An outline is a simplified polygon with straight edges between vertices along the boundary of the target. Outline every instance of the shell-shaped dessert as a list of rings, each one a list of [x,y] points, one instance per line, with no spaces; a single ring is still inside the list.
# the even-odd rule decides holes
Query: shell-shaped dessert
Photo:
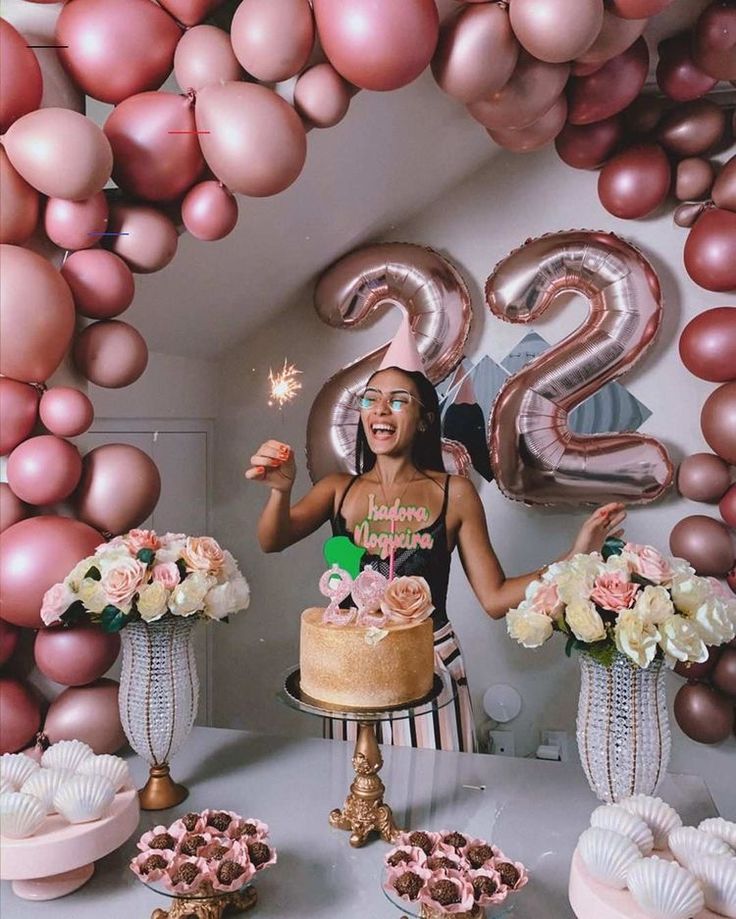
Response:
[[[693,860],[690,869],[702,886],[706,907],[716,913],[731,919],[736,919],[736,858],[724,855],[699,856]]]
[[[41,765],[46,768],[60,768],[76,772],[83,761],[89,757],[94,756],[94,752],[90,746],[78,740],[63,740],[50,746],[43,754],[41,761]]]
[[[627,875],[627,884],[632,897],[643,912],[654,919],[691,919],[704,908],[704,897],[699,882],[688,870],[675,863],[655,857],[643,859],[632,866]]]
[[[34,760],[22,753],[7,753],[0,756],[0,778],[3,782],[8,783],[12,786],[12,790],[18,791],[27,778],[34,772],[39,769],[39,764]]]
[[[69,780],[74,775],[69,770],[42,768],[31,774],[21,788],[21,793],[31,795],[38,799],[47,814],[55,813],[54,796],[63,783]]]
[[[76,824],[100,819],[109,811],[115,796],[115,790],[110,780],[100,775],[75,775],[61,785],[54,797],[54,806],[63,817],[71,823]]]
[[[15,785],[5,778],[0,778],[0,794],[4,794],[16,791]]]
[[[120,757],[108,753],[87,758],[83,761],[78,770],[78,774],[93,775],[102,775],[111,782],[116,792],[126,786],[133,783],[127,763]]]
[[[675,829],[682,826],[682,820],[675,809],[658,797],[639,794],[619,800],[618,805],[643,820],[649,827],[653,835],[655,849],[666,849],[669,834]]]
[[[627,873],[633,864],[642,858],[639,848],[631,839],[616,832],[599,827],[592,827],[585,830],[578,839],[577,849],[588,872],[594,879],[607,886],[619,889],[625,889]]]
[[[653,833],[644,820],[616,804],[598,806],[592,813],[590,822],[592,827],[597,827],[613,831],[629,838],[636,844],[642,855],[648,855],[652,852],[654,845]]]
[[[684,826],[671,832],[668,838],[669,847],[674,857],[682,866],[689,868],[692,861],[696,858],[703,855],[734,855],[733,851],[721,838],[694,827]]]
[[[723,840],[731,848],[736,852],[736,822],[728,821],[721,817],[704,819],[697,828]]]
[[[42,805],[35,797],[17,792],[13,792],[0,795],[0,834],[10,838],[24,838],[32,835],[45,820],[46,814]]]

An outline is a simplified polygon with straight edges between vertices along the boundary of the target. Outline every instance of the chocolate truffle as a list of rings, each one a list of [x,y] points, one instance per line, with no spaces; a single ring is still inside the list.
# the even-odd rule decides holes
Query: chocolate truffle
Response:
[[[179,867],[171,879],[173,884],[177,886],[180,882],[190,886],[200,873],[198,867],[194,864],[190,862],[186,862],[179,866]]]
[[[400,849],[387,858],[387,863],[391,866],[395,866],[399,864],[411,861],[411,855],[405,851],[401,850]]]
[[[247,843],[248,853],[253,864],[257,868],[261,865],[269,861],[271,857],[271,850],[269,846],[262,842]]]
[[[451,905],[460,902],[460,896],[456,885],[450,879],[441,879],[431,884],[430,891],[432,898],[443,906]]]
[[[423,885],[423,880],[413,872],[409,871],[396,878],[394,884],[394,888],[400,896],[405,896],[412,900],[416,899]]]
[[[149,842],[149,848],[154,849],[173,849],[177,841],[168,833],[164,832],[156,835]]]
[[[226,846],[216,845],[208,851],[207,856],[208,859],[218,861],[220,860],[230,851]]]
[[[162,856],[156,854],[148,857],[142,864],[140,869],[142,874],[149,874],[151,871],[159,869],[165,869],[168,863]]]
[[[479,845],[468,848],[466,856],[468,861],[472,867],[477,869],[482,867],[489,859],[493,857],[493,848],[488,845]]]
[[[201,834],[195,834],[185,838],[180,844],[179,850],[181,854],[189,856],[195,856],[200,848],[207,842]]]
[[[462,848],[467,845],[467,838],[458,832],[452,832],[442,838],[442,842],[457,849]]]
[[[426,832],[422,831],[415,831],[410,834],[409,839],[409,843],[411,846],[415,846],[423,850],[428,855],[432,851],[433,845],[432,840]]]
[[[207,825],[212,827],[222,832],[226,832],[232,821],[232,819],[228,813],[224,812],[217,812],[210,815],[207,820]]]
[[[245,869],[238,863],[230,859],[222,861],[217,871],[217,877],[220,882],[225,885],[229,885],[243,874]]]
[[[483,896],[489,896],[495,893],[497,889],[497,885],[493,878],[482,875],[472,879],[472,883],[475,901],[479,900]]]
[[[430,870],[445,869],[449,868],[452,869],[457,869],[458,866],[456,862],[446,856],[436,855],[438,856],[433,856],[428,859],[426,865]]]
[[[190,812],[186,814],[181,819],[183,824],[185,828],[188,832],[193,832],[200,818],[200,814]]]
[[[513,889],[519,879],[520,874],[517,868],[511,863],[504,862],[496,864],[495,867],[499,874],[503,884]]]

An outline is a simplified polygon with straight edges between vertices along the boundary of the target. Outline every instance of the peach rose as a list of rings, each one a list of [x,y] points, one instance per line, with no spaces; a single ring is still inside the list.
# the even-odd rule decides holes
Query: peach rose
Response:
[[[405,576],[396,578],[387,585],[381,604],[381,609],[384,614],[395,621],[406,622],[419,622],[430,616],[434,608],[431,601],[431,594],[428,582],[421,576]]]
[[[599,575],[595,580],[591,595],[591,600],[602,608],[615,612],[630,608],[640,586],[631,582],[621,572],[613,571]]]
[[[534,611],[548,616],[552,619],[556,619],[560,617],[562,613],[564,605],[559,595],[557,587],[554,583],[546,582],[542,582],[541,586],[536,590],[531,601],[531,607]]]
[[[167,562],[166,563],[158,564],[153,567],[152,574],[153,580],[160,582],[168,590],[173,590],[180,582],[180,572],[175,562]]]
[[[225,561],[224,553],[217,541],[210,537],[188,537],[182,551],[181,556],[187,567],[191,571],[201,571],[216,574],[223,568]]]
[[[133,558],[119,559],[115,566],[108,569],[102,576],[101,584],[110,603],[120,608],[130,604],[134,595],[142,583],[146,573],[147,566],[139,560]]]
[[[161,544],[155,531],[142,529],[133,529],[126,535],[125,540],[133,554],[135,554],[142,549],[146,549],[157,550]]]
[[[40,615],[45,625],[50,626],[60,621],[62,616],[66,611],[70,605],[76,601],[77,597],[63,581],[55,584],[45,592],[43,597]]]
[[[627,543],[624,547],[623,552],[633,571],[639,575],[655,584],[665,583],[671,581],[674,572],[668,560],[655,549],[649,546]]]

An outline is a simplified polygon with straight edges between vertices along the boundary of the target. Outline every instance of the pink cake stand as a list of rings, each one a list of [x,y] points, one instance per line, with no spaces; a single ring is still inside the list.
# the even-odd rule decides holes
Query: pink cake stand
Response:
[[[126,841],[137,829],[139,818],[138,792],[130,787],[117,793],[110,813],[100,820],[79,824],[69,824],[58,814],[49,816],[33,836],[21,839],[14,839],[0,835],[0,879],[13,881],[12,888],[17,896],[30,900],[48,900],[63,896],[79,888],[91,878],[94,871],[94,861],[112,852]]]

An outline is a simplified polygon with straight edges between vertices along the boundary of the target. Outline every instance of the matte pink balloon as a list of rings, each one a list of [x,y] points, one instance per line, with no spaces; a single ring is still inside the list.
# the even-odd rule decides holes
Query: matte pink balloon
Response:
[[[725,111],[713,101],[706,99],[699,99],[691,102],[681,104],[664,115],[657,132],[657,139],[665,148],[681,157],[700,155],[714,147],[721,138],[726,127]]]
[[[656,210],[666,198],[670,187],[671,171],[667,156],[658,144],[638,144],[623,150],[605,164],[598,177],[598,194],[601,202],[608,211],[618,217],[626,219],[635,219],[647,216]]]
[[[439,18],[434,0],[402,0],[401,4],[392,0],[314,0],[313,6],[321,44],[329,61],[346,80],[364,89],[383,91],[394,90],[410,83],[420,75],[430,62],[437,44],[439,31]]]
[[[609,7],[614,14],[623,18],[630,19],[636,19],[647,18],[655,15],[669,6],[674,0],[610,0]]]
[[[311,8],[307,0],[241,0],[231,23],[230,38],[235,55],[244,69],[258,80],[266,82],[279,82],[295,76],[307,63],[314,43],[314,22]]]
[[[613,117],[588,125],[575,125],[567,124],[556,138],[555,144],[558,155],[566,164],[579,169],[597,169],[611,156],[623,137],[623,126],[620,116]]]
[[[730,485],[731,475],[728,464],[718,456],[708,453],[696,453],[685,458],[680,465],[677,474],[677,487],[680,494],[684,497],[694,501],[707,502],[715,502],[720,500]]]
[[[525,50],[540,60],[552,63],[563,63],[577,58],[589,49],[601,31],[604,9],[602,0],[586,0],[585,4],[576,0],[513,0],[509,9],[511,25],[517,38]]]
[[[33,51],[27,47],[28,42],[6,19],[0,19],[0,83],[2,90],[0,97],[0,134],[5,133],[12,123],[24,115],[38,108],[41,102],[43,87],[41,71]]]
[[[84,457],[82,476],[76,498],[79,518],[102,530],[117,535],[141,524],[153,511],[160,495],[161,479],[155,462],[143,451],[133,446],[124,444],[106,444],[93,449]]]
[[[329,63],[322,62],[303,72],[295,84],[293,102],[296,110],[308,126],[319,128],[329,128],[340,122],[347,113],[352,95],[352,88]]]
[[[690,157],[682,160],[676,165],[675,190],[675,195],[679,201],[691,201],[706,197],[710,191],[713,184],[715,173],[713,166],[709,161],[698,157]]]
[[[51,435],[40,435],[26,440],[14,449],[8,458],[7,467],[7,481],[14,493],[24,502],[35,505],[50,505],[63,500],[71,494],[79,482],[82,466],[81,457],[76,447],[64,439]]]
[[[20,630],[16,627],[0,619],[0,666],[4,665],[12,656],[18,643],[20,635]]]
[[[736,156],[732,156],[725,164],[718,175],[713,185],[712,192],[712,197],[713,201],[717,207],[726,209],[732,211],[736,211]]]
[[[88,249],[98,244],[107,228],[109,212],[107,200],[102,190],[88,199],[76,201],[61,198],[50,198],[45,206],[44,227],[47,235],[53,243],[63,249],[72,250]]]
[[[71,293],[68,286],[59,273],[47,260],[25,248],[7,245],[0,245],[0,300],[2,307],[0,314],[0,373],[13,379],[28,382],[43,382],[57,369],[68,348],[74,330],[75,312]]]
[[[72,437],[80,435],[88,430],[94,418],[94,409],[92,403],[85,393],[75,387],[57,386],[46,391],[41,398],[39,409],[40,418],[45,427],[52,433],[60,437]]]
[[[717,81],[698,67],[693,60],[691,53],[691,34],[689,30],[660,42],[658,47],[659,57],[656,72],[657,83],[664,93],[673,100],[682,102],[697,99],[711,90]]]
[[[704,683],[688,683],[680,688],[674,700],[674,713],[676,721],[686,735],[699,743],[714,744],[725,740],[731,733],[733,722],[733,706],[725,696]]]
[[[512,30],[507,9],[495,3],[488,3],[481,5],[466,5],[442,24],[438,45],[431,64],[434,77],[440,87],[451,96],[465,103],[473,102],[499,91],[509,80],[517,63],[520,48]]]
[[[523,128],[491,131],[487,131],[492,140],[504,148],[513,152],[522,153],[531,152],[539,149],[553,140],[564,127],[567,111],[567,101],[563,94],[540,119]]]
[[[103,539],[99,532],[86,524],[74,519],[54,516],[40,516],[20,521],[0,534],[0,577],[3,587],[3,602],[0,616],[7,621],[28,628],[42,628],[40,609],[44,593],[54,584],[63,580],[80,559],[92,554]]]
[[[725,383],[720,386],[709,395],[704,404],[701,413],[701,430],[706,441],[713,451],[729,464],[736,465],[736,381]]]
[[[67,739],[77,739],[90,745],[96,754],[115,753],[125,744],[126,740],[120,721],[118,702],[119,685],[116,681],[104,678],[89,685],[69,688],[64,691],[51,703],[42,729],[52,744]]]
[[[198,95],[195,113],[198,130],[210,132],[199,136],[202,152],[212,172],[233,192],[259,197],[277,194],[291,185],[301,172],[306,158],[306,136],[302,122],[295,110],[283,99],[270,89],[256,84],[228,83],[206,85]]]
[[[203,20],[222,3],[222,0],[160,0],[160,5],[165,9],[178,21],[188,26],[195,25]]]
[[[736,529],[736,484],[732,484],[728,489],[719,503],[719,513],[726,524],[730,527]]]
[[[150,206],[133,204],[113,204],[110,209],[109,232],[117,234],[106,238],[106,245],[126,262],[134,273],[150,273],[160,270],[170,263],[175,256],[178,244],[178,234],[172,220],[159,210]]]
[[[696,284],[708,290],[723,292],[736,290],[736,213],[725,209],[709,208],[704,211],[690,231],[684,249],[684,264],[689,275]]]
[[[32,385],[0,376],[0,455],[7,455],[31,433],[38,417],[39,393]]]
[[[717,0],[705,8],[695,26],[693,40],[693,56],[696,63],[711,76],[719,80],[736,80],[736,7],[731,0]]]
[[[237,81],[243,77],[243,72],[233,50],[228,33],[212,25],[198,25],[187,31],[177,44],[174,60],[174,70],[177,82],[183,91],[198,90],[209,83]]]
[[[33,739],[40,726],[41,716],[39,701],[32,689],[19,680],[9,677],[0,677],[0,754],[18,752]]]
[[[647,23],[647,19],[623,19],[604,9],[602,26],[593,44],[582,54],[577,56],[576,64],[601,65],[612,58],[622,53],[631,46],[642,33]]]
[[[106,633],[98,625],[80,625],[69,628],[44,629],[38,632],[34,644],[34,657],[36,665],[45,676],[58,683],[68,686],[80,686],[94,681],[103,676],[116,660],[120,649],[120,637],[118,633]]]
[[[0,481],[0,533],[28,516],[28,509],[12,491],[7,483]]]
[[[121,388],[132,384],[143,374],[148,362],[148,349],[144,338],[133,326],[119,320],[102,320],[86,327],[78,336],[74,346],[73,354],[76,365],[86,378],[97,385],[109,388]]]
[[[228,235],[238,222],[238,205],[233,195],[217,181],[208,180],[195,185],[186,195],[181,206],[182,219],[186,228],[195,238],[206,241],[218,240]]]
[[[177,94],[159,91],[143,93],[129,97],[117,106],[105,122],[104,131],[111,145],[115,160],[113,178],[120,188],[136,197],[151,201],[169,201],[180,197],[194,183],[204,170],[204,163],[196,130],[192,99]]]
[[[135,292],[135,284],[133,276],[127,264],[116,254],[102,249],[93,249],[74,252],[67,258],[62,267],[61,272],[71,291],[77,311],[81,315],[95,319],[108,319],[119,315],[129,307],[133,300]]]
[[[736,362],[734,358],[736,351],[736,307],[716,307],[699,314],[688,323],[681,335],[679,343],[679,351],[681,359],[688,370],[699,378],[712,382],[727,382],[736,378]]]
[[[572,124],[587,124],[605,119],[621,111],[634,101],[643,87],[647,77],[649,64],[649,55],[645,39],[641,37],[623,53],[611,59],[594,73],[583,77],[573,77],[570,81],[568,89],[569,112],[568,119]]]
[[[664,113],[666,101],[659,96],[647,95],[641,95],[624,111],[622,115],[626,129],[634,135],[648,135],[657,127]]]
[[[673,555],[686,559],[700,576],[724,576],[734,565],[734,549],[728,529],[719,520],[703,515],[691,515],[680,520],[670,533],[669,545]]]
[[[37,191],[22,178],[12,165],[4,149],[0,145],[0,243],[19,245],[27,241],[34,231],[38,221],[39,209],[39,196]]]
[[[117,104],[133,94],[159,88],[171,71],[175,47],[182,34],[181,28],[160,6],[147,0],[74,0],[63,8],[57,22],[56,37],[59,44],[69,46],[59,50],[59,55],[68,73],[87,94],[104,102]]]

